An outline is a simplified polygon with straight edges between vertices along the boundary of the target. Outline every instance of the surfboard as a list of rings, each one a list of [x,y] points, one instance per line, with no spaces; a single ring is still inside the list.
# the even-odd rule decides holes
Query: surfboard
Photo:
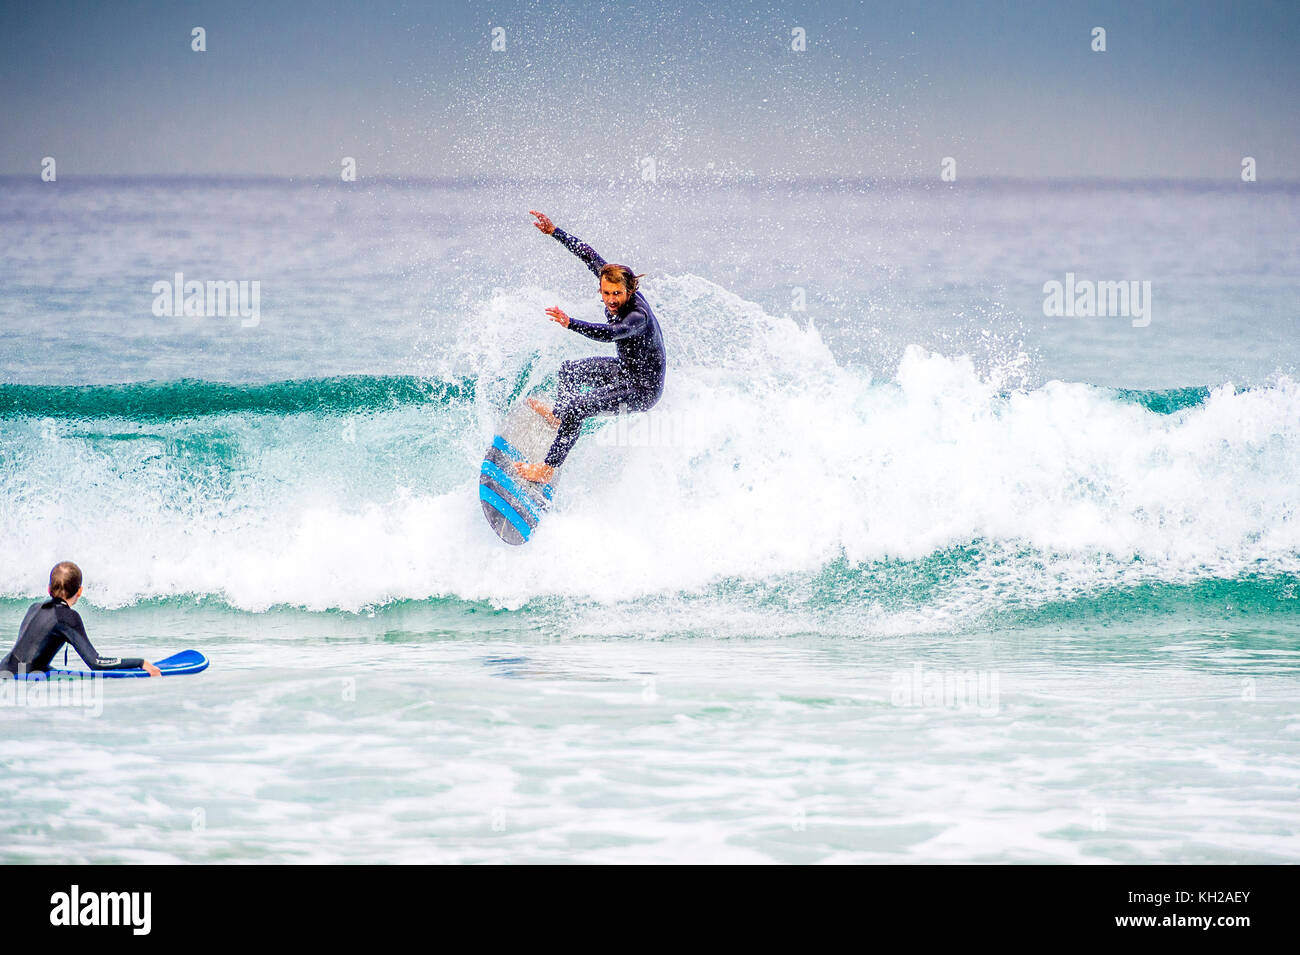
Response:
[[[20,679],[31,680],[95,677],[116,678],[148,678],[149,674],[142,668],[95,671],[80,669],[67,669],[51,667],[48,671],[25,674]],[[155,662],[162,676],[183,675],[201,672],[208,667],[209,662],[205,655],[198,651],[189,649]]]
[[[549,450],[557,431],[522,399],[510,408],[488,448],[480,470],[479,495],[484,515],[494,532],[504,541],[513,545],[521,545],[528,541],[552,502],[559,469],[550,483],[542,484],[527,481],[515,474],[511,466],[515,462],[541,462]]]

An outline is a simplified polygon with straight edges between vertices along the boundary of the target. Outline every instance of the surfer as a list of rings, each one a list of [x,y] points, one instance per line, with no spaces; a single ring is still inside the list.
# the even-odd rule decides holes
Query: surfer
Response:
[[[530,210],[540,231],[555,238],[580,258],[598,278],[608,321],[604,325],[572,319],[556,306],[545,310],[552,320],[595,341],[615,343],[618,357],[594,357],[561,363],[556,401],[552,407],[535,398],[527,403],[559,431],[542,463],[517,463],[514,470],[527,481],[548,483],[577,440],[584,420],[595,415],[647,410],[657,403],[662,393],[666,369],[666,355],[661,331],[648,302],[637,289],[639,278],[629,267],[607,262],[587,244],[557,228],[545,214]]]
[[[66,643],[71,645],[91,670],[106,670],[143,668],[152,676],[161,676],[159,669],[151,663],[139,658],[101,657],[90,643],[80,616],[72,607],[83,594],[82,573],[75,563],[64,560],[51,569],[48,589],[50,600],[33,602],[22,622],[16,646],[0,661],[0,676],[45,671],[58,650]]]

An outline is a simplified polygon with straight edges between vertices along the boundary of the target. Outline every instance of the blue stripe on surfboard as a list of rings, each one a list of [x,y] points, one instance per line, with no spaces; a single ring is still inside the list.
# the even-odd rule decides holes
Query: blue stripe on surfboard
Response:
[[[525,459],[522,453],[520,452],[501,436],[498,435],[493,438],[493,445],[510,457],[519,461],[524,461]]]
[[[487,474],[496,480],[500,486],[518,500],[533,518],[535,523],[540,521],[540,516],[525,492],[516,485],[509,475],[493,463],[489,461],[483,461],[480,472]]]
[[[510,522],[522,536],[525,541],[530,537],[531,529],[523,518],[498,494],[486,485],[480,484],[480,498],[488,502]]]
[[[515,501],[509,491],[503,487],[489,474],[483,473],[480,477],[480,486],[486,486],[496,493],[520,515],[531,527],[535,527],[537,521],[532,519],[522,506]]]
[[[493,446],[515,460],[522,462],[526,460],[522,453],[501,436],[498,435],[493,438]],[[549,482],[542,486],[542,491],[545,497],[549,500],[553,500],[553,487]]]

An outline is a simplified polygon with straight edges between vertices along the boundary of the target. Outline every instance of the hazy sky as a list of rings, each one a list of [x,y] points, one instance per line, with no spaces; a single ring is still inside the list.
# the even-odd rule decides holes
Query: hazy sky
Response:
[[[38,175],[42,156],[56,157],[60,179],[81,174],[221,174],[338,176],[342,156],[356,157],[360,175],[633,175],[649,156],[661,181],[709,168],[758,174],[936,176],[943,156],[955,157],[959,175],[1238,178],[1242,156],[1256,157],[1260,180],[1300,178],[1300,1],[1120,0],[1113,2],[742,2],[364,2],[6,2],[0,10],[0,172]],[[205,28],[207,52],[191,51],[191,28]],[[1093,52],[1091,30],[1105,27],[1107,52]],[[806,30],[807,50],[791,49],[793,28]],[[505,51],[491,50],[495,27],[504,30]]]

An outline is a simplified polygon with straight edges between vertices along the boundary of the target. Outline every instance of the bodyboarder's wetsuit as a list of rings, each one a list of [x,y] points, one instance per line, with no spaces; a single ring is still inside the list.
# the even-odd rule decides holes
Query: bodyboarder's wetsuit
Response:
[[[61,598],[52,597],[48,600],[34,603],[29,609],[20,626],[19,637],[15,646],[0,662],[0,675],[6,673],[16,675],[47,670],[54,656],[65,643],[69,643],[91,670],[141,668],[145,660],[138,658],[101,657],[90,642],[79,614]]]
[[[666,369],[666,356],[661,330],[647,301],[638,290],[617,313],[607,311],[607,324],[592,323],[571,319],[567,327],[595,341],[616,343],[617,357],[597,357],[565,362],[560,366],[557,400],[552,411],[562,424],[544,462],[553,467],[561,465],[578,438],[583,420],[594,415],[647,410],[657,403],[662,393]],[[606,262],[591,247],[557,227],[553,235],[588,266],[597,277]]]

